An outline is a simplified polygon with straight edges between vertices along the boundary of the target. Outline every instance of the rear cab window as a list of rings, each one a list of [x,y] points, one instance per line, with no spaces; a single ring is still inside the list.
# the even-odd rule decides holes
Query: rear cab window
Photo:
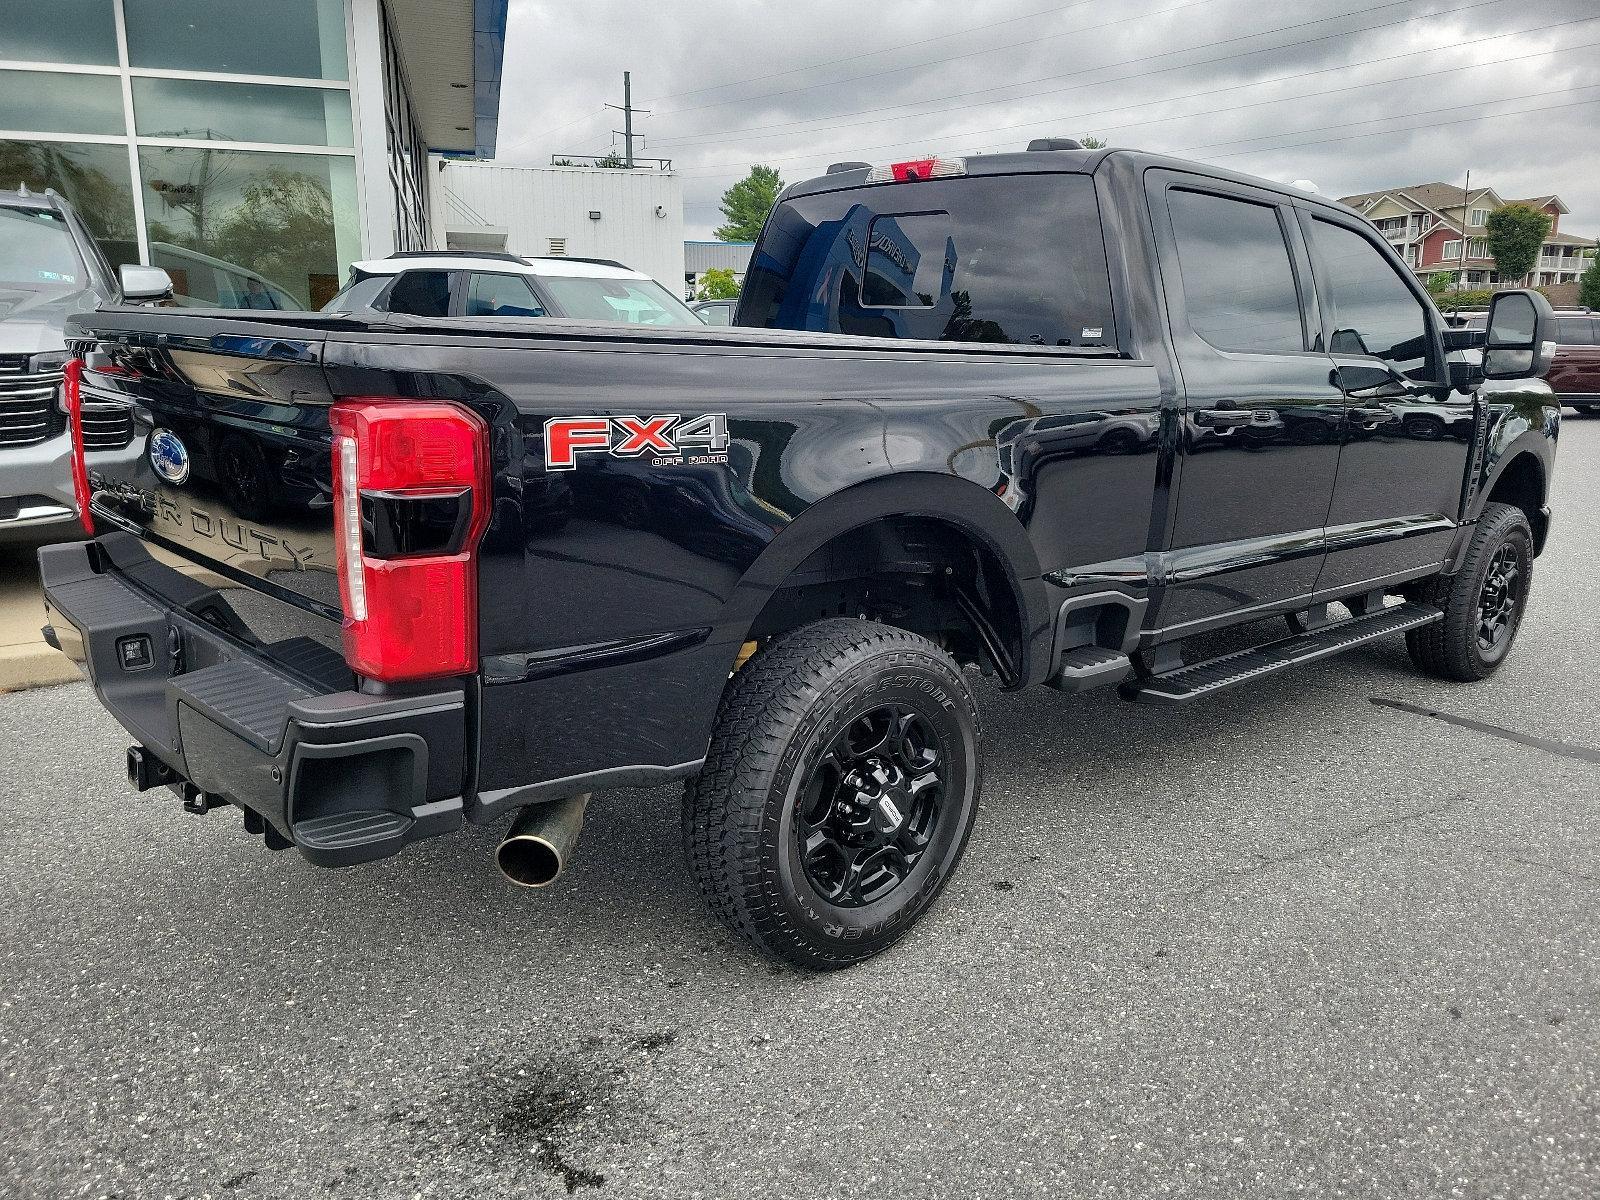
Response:
[[[1073,174],[1027,174],[1008,176],[973,176],[911,184],[859,187],[793,198],[780,205],[768,222],[746,278],[737,322],[743,326],[844,333],[865,336],[1058,347],[1113,348],[1115,336],[1107,263],[1092,178]]]

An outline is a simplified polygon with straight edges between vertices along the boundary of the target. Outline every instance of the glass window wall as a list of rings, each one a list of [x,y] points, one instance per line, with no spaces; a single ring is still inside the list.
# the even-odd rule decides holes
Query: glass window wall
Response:
[[[5,0],[0,5],[0,58],[22,62],[50,62],[114,66],[118,62],[113,0]]]
[[[200,80],[137,77],[132,80],[136,132],[144,137],[263,142],[339,147],[351,147],[353,140],[349,91],[342,89],[244,84]]]
[[[0,140],[0,187],[14,189],[20,181],[38,193],[53,187],[73,205],[113,265],[140,262],[135,222],[128,150],[125,145],[11,140]]]
[[[142,0],[123,0],[130,63],[132,67],[338,80],[348,79],[344,0]]]
[[[0,129],[34,132],[122,135],[125,131],[122,97],[118,78],[112,75],[32,71],[6,71],[0,79]]]
[[[359,226],[354,163],[349,157],[237,151],[224,149],[140,147],[139,156],[152,261],[172,273],[176,291],[202,302],[232,305],[236,297],[255,290],[252,280],[293,298],[302,307],[318,309],[339,291],[343,266],[359,256]],[[232,277],[220,277],[218,264],[235,272]]]

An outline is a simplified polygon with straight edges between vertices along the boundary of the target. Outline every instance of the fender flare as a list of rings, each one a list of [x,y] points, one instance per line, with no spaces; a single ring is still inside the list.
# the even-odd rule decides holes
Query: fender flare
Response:
[[[739,582],[719,617],[717,640],[741,644],[767,602],[810,556],[840,535],[892,516],[915,516],[942,520],[961,530],[993,554],[1001,566],[1018,607],[1023,629],[1019,677],[1031,682],[1039,663],[1041,637],[1046,659],[1054,625],[1036,552],[1019,518],[994,493],[974,482],[951,475],[911,472],[864,481],[836,492],[806,508],[767,545]]]
[[[1493,439],[1487,450],[1486,461],[1467,516],[1469,522],[1477,520],[1481,515],[1491,493],[1513,463],[1525,456],[1533,459],[1538,467],[1541,484],[1540,504],[1548,502],[1553,450],[1549,438],[1537,429],[1526,429],[1505,442]]]

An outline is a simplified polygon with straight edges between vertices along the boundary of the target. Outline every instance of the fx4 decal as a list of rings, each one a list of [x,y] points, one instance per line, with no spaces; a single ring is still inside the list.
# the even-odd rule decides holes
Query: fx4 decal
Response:
[[[725,462],[729,441],[726,414],[708,414],[687,419],[675,414],[647,416],[596,416],[549,418],[544,425],[546,470],[574,470],[580,454],[602,453],[621,458],[652,456],[654,465],[672,465],[707,462]]]

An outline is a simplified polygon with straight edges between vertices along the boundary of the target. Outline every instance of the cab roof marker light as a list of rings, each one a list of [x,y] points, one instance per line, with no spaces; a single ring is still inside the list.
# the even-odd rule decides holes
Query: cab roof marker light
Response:
[[[868,171],[865,182],[869,184],[896,182],[912,182],[966,175],[967,171],[966,161],[962,158],[929,157],[925,158],[875,166]]]

